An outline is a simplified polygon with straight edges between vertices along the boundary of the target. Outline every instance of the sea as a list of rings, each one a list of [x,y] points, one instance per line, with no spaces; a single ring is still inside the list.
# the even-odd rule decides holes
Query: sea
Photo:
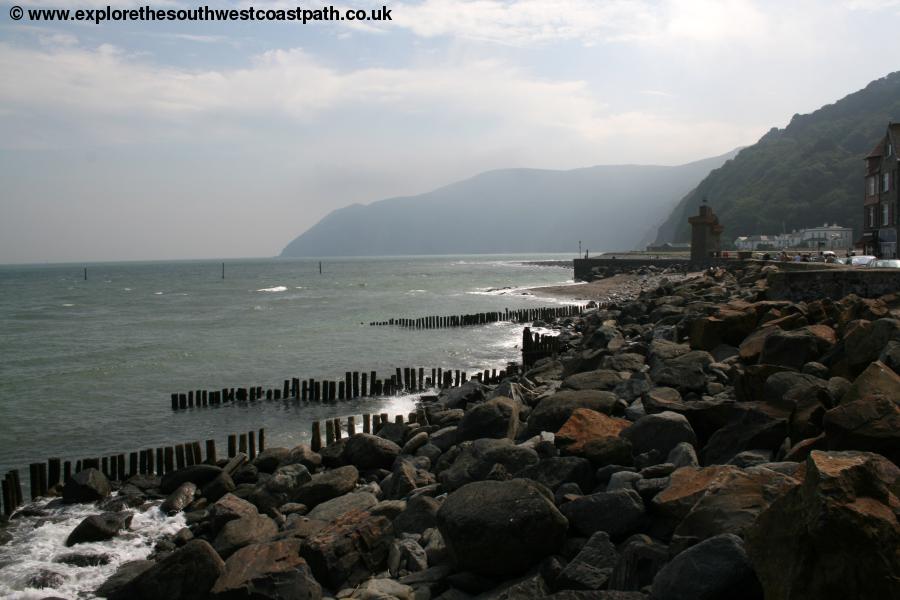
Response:
[[[567,301],[530,293],[528,288],[572,282],[572,269],[533,264],[542,261],[570,260],[573,255],[539,254],[310,259],[232,259],[222,260],[0,266],[0,475],[18,467],[28,499],[28,464],[52,457],[73,460],[215,438],[222,456],[226,435],[265,428],[267,446],[292,446],[309,441],[312,421],[368,413],[406,414],[415,408],[416,395],[312,403],[290,400],[241,403],[173,411],[169,395],[191,390],[259,386],[278,389],[286,378],[341,379],[346,371],[377,371],[379,378],[405,367],[459,369],[472,373],[518,361],[523,324],[503,323],[451,329],[419,330],[368,325],[373,321],[560,305]],[[122,562],[149,554],[153,537],[180,526],[177,517],[163,517],[155,508],[137,516],[129,538],[98,544],[113,559],[105,567],[74,567],[56,562],[66,535],[83,516],[84,508],[52,508],[36,529],[34,520],[24,519],[6,530],[13,538],[0,546],[0,597],[92,597],[91,591]],[[54,588],[36,589],[28,583],[41,568],[60,573],[63,583]]]

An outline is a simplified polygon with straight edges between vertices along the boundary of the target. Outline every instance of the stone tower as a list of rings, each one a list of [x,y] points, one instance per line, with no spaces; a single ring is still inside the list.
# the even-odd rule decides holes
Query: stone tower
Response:
[[[718,255],[720,248],[720,237],[724,228],[719,222],[711,207],[707,205],[705,197],[703,203],[700,207],[699,214],[688,219],[692,227],[691,248],[691,262],[698,263],[706,262],[711,258]]]

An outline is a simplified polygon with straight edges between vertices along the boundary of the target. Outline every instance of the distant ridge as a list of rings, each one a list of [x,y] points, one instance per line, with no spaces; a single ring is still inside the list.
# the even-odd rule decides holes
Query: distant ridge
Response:
[[[355,204],[332,212],[287,245],[281,253],[283,257],[402,255],[417,254],[552,252],[575,252],[581,239],[583,248],[596,251],[641,247],[652,239],[653,232],[677,202],[712,170],[734,156],[734,152],[678,166],[645,166],[635,165],[601,166],[564,171],[528,169],[509,169],[492,171],[419,195],[386,199],[366,205]]]
[[[864,157],[882,136],[889,121],[900,122],[900,72],[895,72],[836,102],[806,115],[795,115],[784,129],[773,128],[755,144],[740,151],[736,157],[711,173],[680,202],[657,232],[656,242],[688,241],[690,236],[687,220],[705,196],[725,228],[725,237],[729,242],[739,235],[776,233],[835,222],[861,231]]]

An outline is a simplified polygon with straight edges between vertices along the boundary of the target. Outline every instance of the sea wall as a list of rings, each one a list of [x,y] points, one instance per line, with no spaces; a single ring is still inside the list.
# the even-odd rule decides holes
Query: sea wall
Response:
[[[820,268],[813,270],[781,271],[768,274],[768,298],[774,300],[808,301],[826,298],[839,299],[850,294],[871,298],[900,291],[900,269],[874,269],[858,268],[830,269]]]

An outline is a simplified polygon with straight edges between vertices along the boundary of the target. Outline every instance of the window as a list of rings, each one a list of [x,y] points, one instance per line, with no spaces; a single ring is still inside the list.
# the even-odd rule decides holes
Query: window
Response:
[[[867,210],[868,210],[867,219],[868,227],[875,227],[875,206],[869,206]]]
[[[867,178],[867,188],[866,192],[867,196],[872,196],[876,194],[876,176],[871,176]]]
[[[889,203],[882,203],[882,216],[881,225],[889,225]]]
[[[890,190],[890,174],[886,172],[886,173],[883,174],[882,179],[882,192],[886,192]]]

